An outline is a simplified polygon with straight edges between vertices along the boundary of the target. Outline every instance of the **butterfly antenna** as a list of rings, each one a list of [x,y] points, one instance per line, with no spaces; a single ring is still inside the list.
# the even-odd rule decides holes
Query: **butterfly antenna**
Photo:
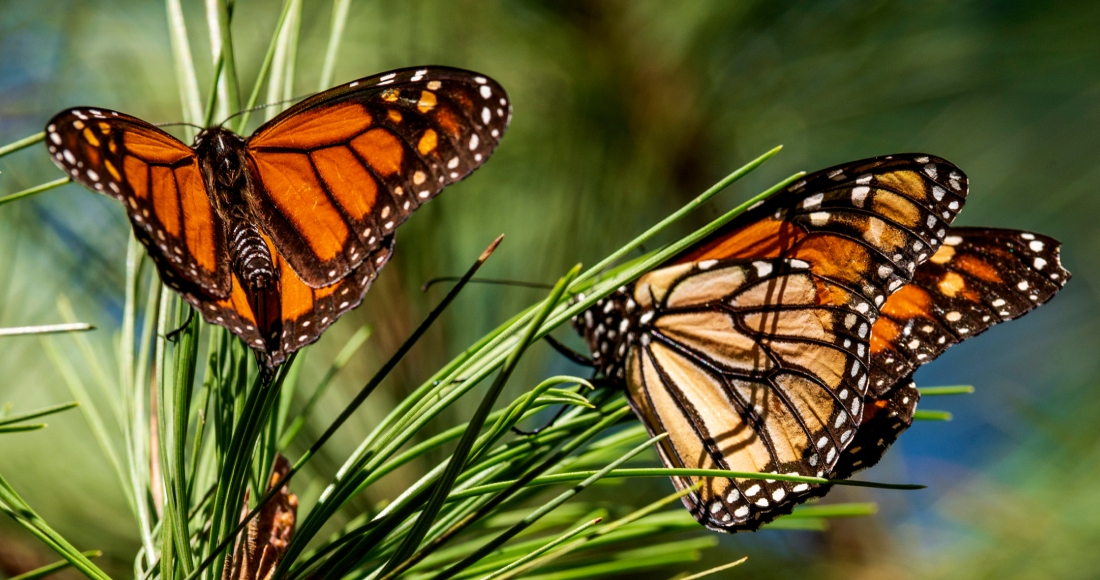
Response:
[[[512,286],[541,289],[552,289],[552,285],[541,283],[500,279],[480,278],[473,278],[468,281],[472,283],[492,284],[508,286]],[[435,284],[446,282],[453,282],[462,279],[456,276],[445,276],[431,279],[425,282],[421,288],[421,292],[426,292]]]
[[[243,114],[253,112],[274,106],[295,102],[313,95],[311,94],[307,94],[269,103],[259,105],[239,111],[231,115],[219,123],[218,126],[221,127],[234,118]]]
[[[200,131],[205,130],[205,127],[195,124],[187,122],[170,122],[166,123],[158,123],[154,125],[157,127],[182,126],[188,126],[196,129]]]

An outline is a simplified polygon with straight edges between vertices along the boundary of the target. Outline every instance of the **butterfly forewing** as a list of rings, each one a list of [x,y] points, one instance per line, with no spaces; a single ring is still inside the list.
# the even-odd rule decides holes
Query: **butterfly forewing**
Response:
[[[872,329],[870,366],[872,385],[864,400],[864,424],[832,473],[832,478],[845,478],[878,462],[886,450],[904,430],[911,426],[919,396],[911,377],[920,366],[933,360],[953,345],[983,332],[995,324],[1017,318],[1050,300],[1070,278],[1070,273],[1061,267],[1058,241],[1043,235],[1013,230],[959,227],[948,230],[943,247],[927,262],[918,268],[913,281],[891,295]]]
[[[90,189],[118,199],[125,206],[135,234],[147,249],[166,284],[182,293],[227,297],[230,291],[230,271],[222,223],[210,203],[196,156],[191,148],[158,128],[136,118],[106,109],[74,108],[62,112],[51,119],[46,128],[48,149],[57,165],[79,183]]]
[[[872,389],[881,393],[958,342],[981,333],[997,323],[1017,318],[1050,300],[1071,276],[1060,264],[1059,242],[1046,236],[1022,231],[979,228],[953,228],[948,234],[942,248],[926,263],[919,268],[913,281],[892,294],[882,309],[882,315],[873,328],[871,344]]]
[[[253,201],[256,212],[279,250],[308,285],[315,287],[325,286],[356,269],[419,206],[481,165],[500,142],[510,118],[510,105],[504,90],[494,81],[475,73],[442,67],[404,69],[349,83],[303,101],[261,127],[248,141],[248,150],[261,181]]]
[[[909,280],[918,265],[929,258],[941,244],[949,225],[963,205],[968,189],[967,177],[956,166],[940,158],[922,154],[902,154],[862,160],[815,172],[763,201],[675,259],[678,263],[711,259],[787,257],[808,261],[816,274],[857,290],[881,307],[887,296]]]

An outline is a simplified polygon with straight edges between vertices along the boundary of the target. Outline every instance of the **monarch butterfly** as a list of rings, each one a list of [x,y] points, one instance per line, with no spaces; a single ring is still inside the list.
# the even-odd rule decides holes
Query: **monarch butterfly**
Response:
[[[395,229],[418,207],[486,162],[502,137],[512,116],[508,97],[498,82],[477,73],[444,66],[395,70],[338,86],[299,102],[244,138],[220,126],[203,130],[190,147],[147,122],[112,110],[80,107],[58,113],[46,124],[47,147],[55,163],[84,187],[117,198],[125,206],[135,234],[150,254],[165,284],[182,295],[208,322],[224,326],[245,341],[269,369],[282,363],[287,355],[316,340],[338,317],[359,304],[374,278],[392,254]]]
[[[941,336],[975,317],[976,309],[957,319],[963,305],[950,301],[998,295],[1015,302],[998,320],[1017,316],[1054,294],[1052,286],[1023,303],[1005,286],[1030,277],[1010,249],[991,257],[983,253],[1006,235],[983,238],[964,230],[948,237],[948,228],[965,200],[969,183],[961,170],[943,159],[920,153],[859,160],[811,174],[758,204],[704,240],[595,305],[574,320],[601,374],[624,383],[629,403],[651,434],[669,433],[657,449],[665,465],[830,477],[876,462],[897,419],[910,420],[917,400],[906,376],[949,344],[936,341],[887,375],[882,370],[897,339],[883,334],[887,324],[906,325],[917,319],[937,322]],[[677,489],[690,488],[702,479],[701,488],[684,496],[684,503],[701,524],[723,533],[755,529],[823,490],[810,484],[767,480],[672,477]],[[993,295],[995,280],[977,276],[963,256],[980,257],[988,268],[1009,267]],[[1057,243],[1050,242],[1041,258],[1057,271]],[[924,289],[929,300],[910,308],[904,298]],[[957,239],[976,241],[961,249]]]

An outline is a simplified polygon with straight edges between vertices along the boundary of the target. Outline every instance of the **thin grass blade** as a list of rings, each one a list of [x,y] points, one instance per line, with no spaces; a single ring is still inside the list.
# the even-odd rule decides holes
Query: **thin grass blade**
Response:
[[[919,409],[914,412],[913,417],[913,421],[950,421],[954,418],[950,412],[941,410],[923,410]]]
[[[0,337],[7,336],[36,335],[53,334],[95,330],[94,326],[88,323],[81,323],[67,323],[48,325],[16,327],[0,328]]]
[[[184,120],[189,123],[198,124],[203,122],[203,112],[202,103],[185,21],[179,0],[166,0],[166,10],[168,18],[169,35],[179,88]],[[189,140],[194,138],[194,128],[188,126],[186,130]]]
[[[671,580],[698,580],[735,567],[740,565],[747,561],[748,557],[747,556],[733,562],[706,570],[689,576],[677,575]]]
[[[351,0],[334,0],[329,38],[322,67],[318,90],[322,91],[330,87],[333,81],[337,56],[349,13]]]
[[[59,179],[41,184],[7,196],[0,199],[0,205],[1,205],[51,190],[71,182],[71,178],[65,177]]]
[[[975,392],[975,387],[972,385],[955,385],[951,386],[946,386],[924,387],[918,388],[918,392],[923,396],[932,396],[951,395],[970,394]]]
[[[11,424],[42,417],[62,412],[79,406],[81,404],[77,401],[61,404],[17,415],[6,416],[0,419],[0,426],[11,425]]]
[[[490,574],[483,577],[482,580],[504,580],[514,577],[515,574],[521,573],[519,569],[526,564],[534,560],[565,543],[567,541],[587,531],[601,522],[603,518],[597,518],[569,531],[527,555],[500,569]]]
[[[0,146],[0,158],[43,141],[45,140],[46,132],[41,132],[18,140],[3,146]]]
[[[10,578],[7,580],[36,580],[55,573],[73,565],[68,560],[62,560]],[[82,551],[82,555],[90,559],[96,558],[102,556],[102,551],[98,550]]]

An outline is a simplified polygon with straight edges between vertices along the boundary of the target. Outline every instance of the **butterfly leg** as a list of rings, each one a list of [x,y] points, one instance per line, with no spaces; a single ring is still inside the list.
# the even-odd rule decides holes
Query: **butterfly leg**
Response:
[[[179,334],[183,332],[190,324],[194,316],[194,309],[188,306],[188,314],[186,320],[177,328],[169,332],[165,335],[165,339],[173,343],[177,341]]]
[[[592,359],[568,347],[559,341],[549,335],[544,336],[545,341],[560,354],[575,363],[583,366],[594,367],[595,365]]]

